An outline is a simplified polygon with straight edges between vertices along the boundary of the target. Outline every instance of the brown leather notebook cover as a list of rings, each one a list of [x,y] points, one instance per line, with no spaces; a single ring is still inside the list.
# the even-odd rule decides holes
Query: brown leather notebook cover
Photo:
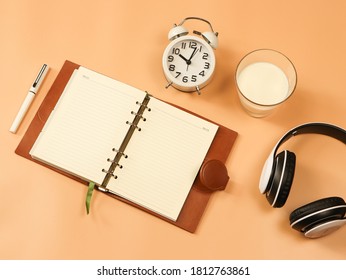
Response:
[[[37,112],[17,148],[15,152],[19,155],[56,171],[82,183],[88,185],[89,182],[84,181],[79,178],[36,160],[31,157],[29,152],[41,131],[51,112],[54,108],[62,93],[74,70],[79,68],[79,65],[69,61],[65,62]],[[202,216],[212,192],[205,191],[198,177],[197,177],[186,200],[178,218],[176,221],[172,221],[149,210],[120,197],[110,193],[104,193],[106,194],[150,213],[189,232],[195,232],[198,224]],[[219,125],[219,129],[207,154],[205,160],[212,159],[217,159],[225,163],[232,148],[235,140],[238,134],[234,131],[223,126]],[[178,107],[186,111],[188,110]]]

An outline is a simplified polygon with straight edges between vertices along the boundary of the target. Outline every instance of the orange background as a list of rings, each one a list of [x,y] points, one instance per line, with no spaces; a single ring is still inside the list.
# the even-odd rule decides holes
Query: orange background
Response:
[[[0,0],[0,75],[1,79],[0,166],[0,259],[344,259],[346,255],[346,227],[319,240],[309,240],[290,228],[288,218],[293,209],[318,198],[333,195],[346,197],[345,145],[328,137],[316,135],[299,136],[285,144],[285,148],[295,152],[297,156],[295,179],[289,199],[282,209],[272,209],[258,190],[258,181],[264,162],[275,143],[289,129],[304,122],[317,121],[330,122],[346,128],[345,108],[346,40],[344,29],[346,25],[346,1],[337,0],[332,3],[323,0],[293,1],[264,0],[226,1],[187,0],[161,1],[62,0],[58,1],[28,0],[5,1]],[[237,131],[240,135],[226,164],[231,178],[225,191],[216,193],[212,197],[196,233],[191,234],[144,212],[98,192],[94,193],[90,216],[86,215],[84,205],[86,189],[83,185],[16,155],[14,151],[66,58],[67,59],[146,91],[157,97],[184,107]],[[167,35],[172,25],[189,16],[207,18],[219,34],[219,46],[216,52],[217,65],[213,82],[203,89],[201,96],[180,92],[171,87],[167,89],[161,65],[162,54],[168,42]],[[234,74],[237,64],[246,53],[259,48],[271,48],[283,52],[293,61],[298,73],[298,85],[292,97],[279,110],[269,117],[261,119],[250,118],[242,109],[235,89]],[[12,135],[8,130],[37,72],[44,62],[52,68],[17,133]],[[189,21],[184,25],[190,29],[208,30],[208,26],[195,21]]]

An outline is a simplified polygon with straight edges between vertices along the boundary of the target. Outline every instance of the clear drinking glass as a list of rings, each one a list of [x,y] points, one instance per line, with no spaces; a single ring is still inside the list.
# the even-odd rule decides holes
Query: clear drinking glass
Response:
[[[260,49],[251,52],[241,59],[237,67],[235,77],[238,94],[243,107],[252,117],[264,117],[268,115],[281,104],[287,100],[291,96],[295,89],[297,81],[297,74],[293,63],[284,55],[277,51],[269,49]]]

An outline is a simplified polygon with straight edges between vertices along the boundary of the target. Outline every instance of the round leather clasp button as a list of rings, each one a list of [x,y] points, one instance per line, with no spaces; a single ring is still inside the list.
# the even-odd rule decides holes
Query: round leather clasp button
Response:
[[[226,186],[229,179],[227,169],[224,163],[219,160],[213,159],[212,160],[208,160],[204,162],[201,168],[199,173],[199,177],[200,181],[205,189],[210,190],[208,191],[224,190]]]

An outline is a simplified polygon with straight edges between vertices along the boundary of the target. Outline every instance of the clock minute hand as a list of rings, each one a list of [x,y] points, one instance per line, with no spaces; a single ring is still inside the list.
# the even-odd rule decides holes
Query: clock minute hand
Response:
[[[188,71],[189,66],[191,63],[191,61],[193,57],[197,52],[197,48],[194,48],[194,50],[191,55],[189,59],[185,62],[187,62],[187,67],[186,71]]]
[[[191,60],[197,52],[197,48],[194,48],[194,50],[191,55],[189,59],[189,60],[191,64]]]

